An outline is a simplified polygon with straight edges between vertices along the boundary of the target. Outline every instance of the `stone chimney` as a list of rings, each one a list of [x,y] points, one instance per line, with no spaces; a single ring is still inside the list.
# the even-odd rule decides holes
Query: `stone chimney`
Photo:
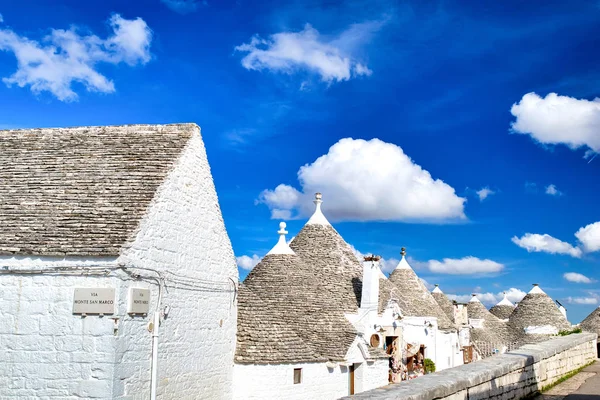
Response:
[[[364,310],[372,310],[377,312],[378,308],[379,292],[379,284],[380,274],[379,263],[380,257],[372,255],[370,256],[365,256],[363,263],[363,272],[362,287],[360,308]]]

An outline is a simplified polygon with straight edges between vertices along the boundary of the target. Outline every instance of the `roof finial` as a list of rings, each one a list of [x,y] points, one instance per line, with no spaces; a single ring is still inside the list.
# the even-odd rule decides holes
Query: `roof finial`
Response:
[[[474,294],[473,292],[472,297],[469,302],[471,303],[480,302],[475,293]]]
[[[279,225],[280,229],[277,233],[280,235],[284,235],[288,234],[288,231],[285,230],[286,226],[286,223],[282,221]]]
[[[315,200],[312,201],[318,206],[316,207],[320,207],[320,205],[318,205],[322,203],[322,194],[320,192],[316,192],[315,195]]]
[[[403,247],[401,249],[400,255],[401,253],[402,257],[405,257],[406,255],[406,249],[407,248]]]
[[[288,244],[287,245],[285,235],[289,232],[285,230],[286,226],[286,222],[280,222],[279,226],[280,228],[277,233],[280,235],[277,243],[266,255],[273,254],[295,254]]]
[[[529,293],[534,294],[545,294],[545,292],[541,289],[537,283],[534,283],[532,288]]]
[[[330,225],[329,221],[326,219],[321,210],[322,198],[322,194],[319,192],[317,192],[313,201],[316,207],[314,213],[306,224]]]
[[[433,289],[432,293],[443,293],[439,287],[439,284],[435,284],[435,288]]]

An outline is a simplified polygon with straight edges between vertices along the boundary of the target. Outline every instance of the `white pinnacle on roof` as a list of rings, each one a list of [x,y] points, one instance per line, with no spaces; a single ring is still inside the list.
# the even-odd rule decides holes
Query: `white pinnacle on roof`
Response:
[[[499,306],[504,305],[514,307],[514,304],[508,300],[506,293],[507,292],[504,292],[504,296],[503,300],[500,301],[497,305]]]
[[[306,224],[325,225],[331,225],[324,215],[321,210],[322,197],[321,193],[316,193],[314,203],[316,207],[315,211]]]
[[[538,284],[533,284],[533,288],[531,289],[529,293],[532,294],[545,294],[545,292],[540,288]]]
[[[286,226],[286,222],[280,222],[279,226],[281,230],[277,231],[280,236],[278,241],[276,245],[267,253],[267,255],[280,254],[288,254],[293,255],[295,254],[289,246],[286,241],[285,236],[288,232],[285,230]]]
[[[434,289],[433,289],[432,293],[439,293],[443,294],[443,293],[439,287],[439,286],[440,285],[436,284]]]
[[[402,253],[400,253],[402,257],[395,269],[411,269],[412,271],[412,268],[408,263],[406,260],[405,255],[406,257],[406,249],[403,247],[402,246],[401,252]]]
[[[480,300],[477,298],[476,294],[472,294],[472,297],[469,302],[472,303],[479,302],[480,304]]]

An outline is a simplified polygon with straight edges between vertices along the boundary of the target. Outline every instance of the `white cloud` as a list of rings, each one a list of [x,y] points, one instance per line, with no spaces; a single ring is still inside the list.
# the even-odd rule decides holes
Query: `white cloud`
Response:
[[[169,9],[180,14],[186,14],[191,13],[198,10],[201,5],[207,5],[207,1],[193,0],[161,0]]]
[[[289,217],[304,217],[312,214],[314,207],[311,201],[315,192],[323,192],[323,208],[326,215],[330,220],[344,221],[403,221],[440,222],[466,219],[464,212],[465,199],[457,196],[453,188],[439,179],[433,179],[429,173],[410,159],[399,146],[376,139],[368,140],[345,138],[333,145],[327,153],[313,162],[300,168],[298,176],[302,191],[282,183],[273,190],[263,190],[256,202],[265,204],[271,209],[273,218],[284,210],[289,211]]]
[[[568,303],[573,304],[589,305],[593,305],[598,303],[598,299],[593,297],[568,297],[567,300]]]
[[[600,221],[588,225],[579,229],[575,234],[577,238],[582,244],[584,248],[587,252],[594,252],[600,250]]]
[[[563,195],[563,193],[557,189],[557,187],[553,184],[549,184],[551,185],[546,186],[545,193],[552,196],[559,196]]]
[[[486,200],[485,199],[489,196],[495,194],[496,192],[492,190],[488,187],[485,187],[476,192],[478,196],[480,201]]]
[[[477,298],[484,304],[488,306],[492,306],[496,304],[504,298],[504,292],[500,292],[495,294],[490,292],[484,293],[477,293]],[[506,291],[506,295],[509,300],[514,303],[520,302],[526,294],[525,292],[516,288],[511,288]],[[449,294],[447,295],[451,300],[455,300],[460,303],[466,303],[472,298],[472,294],[458,295]]]
[[[245,270],[251,270],[259,263],[261,259],[258,255],[255,254],[251,256],[244,255],[239,257],[236,257],[237,265],[241,268]]]
[[[433,260],[429,260],[428,267],[430,271],[436,273],[460,275],[475,274],[483,274],[496,273],[501,271],[504,269],[504,265],[488,259],[481,259],[472,256],[468,256],[461,259],[455,259],[445,258],[441,261]]]
[[[538,189],[537,188],[537,184],[533,182],[526,182],[525,185],[525,191],[531,193],[537,193]]]
[[[584,275],[578,273],[572,272],[568,272],[563,275],[563,277],[567,280],[571,282],[588,284],[593,282],[592,280]]]
[[[567,254],[577,258],[581,257],[582,253],[581,248],[575,247],[568,243],[555,238],[547,234],[537,234],[527,233],[519,239],[516,235],[511,239],[513,243],[525,249],[529,252],[544,252],[552,254]]]
[[[600,99],[596,98],[592,101],[564,96],[560,96],[555,93],[550,93],[544,99],[534,93],[525,94],[520,102],[513,105],[511,109],[511,114],[517,118],[511,125],[513,132],[530,135],[533,139],[543,144],[563,144],[572,149],[586,147],[596,153],[600,152]]]
[[[385,24],[386,20],[380,21],[368,21],[363,23],[351,25],[348,29],[333,39],[325,38],[314,28],[310,24],[306,24],[303,30],[298,32],[282,32],[271,35],[267,40],[255,35],[250,42],[235,47],[236,51],[247,53],[241,61],[243,66],[249,70],[266,70],[291,74],[298,71],[308,71],[319,76],[322,81],[330,83],[334,82],[345,81],[358,76],[369,76],[373,73],[364,63],[357,60],[354,55],[360,48],[365,46],[373,35]],[[301,89],[307,86],[304,82]]]
[[[149,49],[153,34],[145,21],[140,18],[128,20],[115,13],[108,21],[114,33],[105,40],[95,35],[82,36],[74,26],[68,30],[54,29],[40,42],[21,36],[9,29],[0,29],[0,50],[13,52],[18,62],[18,70],[11,77],[3,78],[3,82],[8,86],[15,84],[21,87],[29,86],[36,95],[47,90],[62,101],[75,101],[79,96],[72,90],[72,83],[77,82],[83,84],[87,90],[108,93],[115,92],[114,83],[96,70],[96,64],[102,62],[114,64],[125,63],[132,66],[138,63],[145,64],[151,59]]]

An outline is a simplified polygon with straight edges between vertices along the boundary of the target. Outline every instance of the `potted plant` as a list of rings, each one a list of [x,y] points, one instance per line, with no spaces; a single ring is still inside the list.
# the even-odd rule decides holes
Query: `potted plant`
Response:
[[[425,358],[424,361],[424,369],[425,374],[427,374],[432,373],[436,371],[436,367],[434,361],[428,358]]]

